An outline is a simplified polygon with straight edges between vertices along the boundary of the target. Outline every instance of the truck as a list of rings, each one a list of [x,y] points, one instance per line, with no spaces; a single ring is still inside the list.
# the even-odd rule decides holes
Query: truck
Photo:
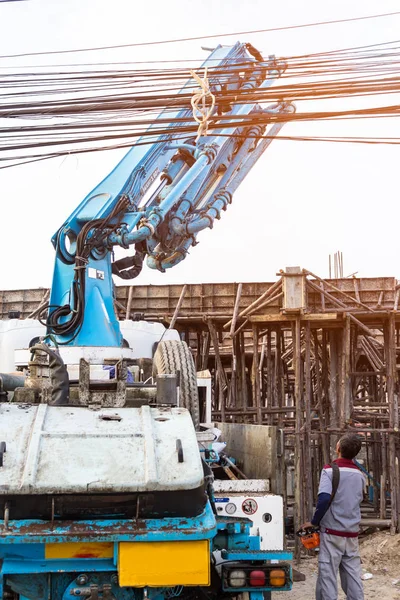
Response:
[[[261,482],[214,482],[213,463],[220,460],[204,436],[210,427],[201,427],[196,372],[190,349],[175,330],[166,330],[161,324],[119,323],[115,312],[113,275],[128,279],[138,276],[146,259],[148,267],[163,271],[183,261],[200,231],[211,226],[232,201],[233,193],[277,134],[294,107],[283,101],[263,109],[252,92],[270,86],[286,68],[272,56],[265,60],[253,46],[239,42],[232,46],[215,48],[200,69],[180,91],[188,106],[175,112],[163,111],[150,127],[144,141],[133,146],[112,172],[83,200],[53,236],[55,263],[50,298],[35,321],[26,320],[11,328],[6,321],[1,324],[2,337],[16,350],[16,371],[0,373],[0,597],[6,600],[67,600],[74,596],[92,600],[198,599],[216,600],[249,594],[251,600],[268,599],[273,592],[292,588],[291,554],[269,537],[270,512],[265,508],[255,517],[267,494]],[[114,248],[133,248],[135,253],[114,261]],[[173,119],[169,133],[157,133],[158,125]],[[199,102],[191,102],[194,82],[200,85]],[[187,124],[199,123],[198,135],[187,134]],[[282,512],[282,501],[271,495],[275,513]],[[19,350],[12,340],[17,329],[23,342]]]

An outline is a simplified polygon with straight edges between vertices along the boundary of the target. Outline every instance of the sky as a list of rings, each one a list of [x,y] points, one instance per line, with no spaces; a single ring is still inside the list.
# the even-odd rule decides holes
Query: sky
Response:
[[[213,228],[198,234],[198,243],[184,261],[164,274],[145,268],[134,284],[157,284],[242,281],[274,281],[278,271],[288,266],[301,266],[323,277],[328,277],[329,255],[339,250],[344,254],[344,276],[357,272],[359,277],[392,276],[400,278],[398,228],[399,150],[397,146],[343,144],[274,140],[236,192],[232,204]],[[178,43],[46,57],[1,58],[5,55],[132,43],[233,32],[363,16],[400,10],[398,0],[339,0],[327,2],[316,0],[273,2],[266,0],[199,0],[195,3],[183,0],[140,2],[129,0],[29,0],[25,2],[0,3],[0,68],[11,68],[80,62],[198,59],[199,65],[208,55],[200,46],[229,45],[237,41],[250,42],[265,55],[289,56],[385,42],[399,39],[400,16],[300,29]],[[0,260],[0,290],[51,286],[54,252],[50,238],[79,203],[114,167],[126,151],[114,151],[59,158],[20,167],[0,170],[1,209]],[[373,135],[400,136],[400,122],[398,118],[324,123],[294,123],[283,126],[282,135]],[[301,109],[330,110],[332,103],[314,101]],[[341,108],[361,106],[363,101],[353,99],[342,102]]]

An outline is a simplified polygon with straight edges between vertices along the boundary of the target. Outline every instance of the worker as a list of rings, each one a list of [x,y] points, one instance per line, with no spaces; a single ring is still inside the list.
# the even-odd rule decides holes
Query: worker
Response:
[[[337,575],[340,574],[341,586],[348,600],[363,600],[364,596],[361,578],[361,563],[359,552],[358,536],[361,517],[360,505],[363,499],[365,482],[363,475],[353,460],[361,450],[361,439],[355,434],[346,434],[337,442],[336,451],[338,457],[334,462],[339,469],[334,468],[330,465],[324,466],[320,480],[317,505],[311,523],[305,523],[302,528],[313,527],[320,527],[320,541],[318,577],[316,588],[316,600],[337,600],[338,595]],[[333,477],[333,469],[337,472],[337,476]]]

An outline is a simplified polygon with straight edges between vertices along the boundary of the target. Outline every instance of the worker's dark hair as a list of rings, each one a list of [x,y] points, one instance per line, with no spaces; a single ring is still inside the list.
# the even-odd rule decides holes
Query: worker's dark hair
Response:
[[[339,445],[340,451],[342,458],[351,459],[355,458],[360,451],[362,443],[360,437],[356,434],[347,434],[341,437],[339,441]]]

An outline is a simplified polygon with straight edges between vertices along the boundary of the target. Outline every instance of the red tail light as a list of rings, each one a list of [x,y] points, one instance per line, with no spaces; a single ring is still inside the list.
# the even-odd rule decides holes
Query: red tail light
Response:
[[[250,572],[249,580],[250,586],[255,587],[264,587],[266,584],[266,575],[264,571],[259,570],[255,570]]]

